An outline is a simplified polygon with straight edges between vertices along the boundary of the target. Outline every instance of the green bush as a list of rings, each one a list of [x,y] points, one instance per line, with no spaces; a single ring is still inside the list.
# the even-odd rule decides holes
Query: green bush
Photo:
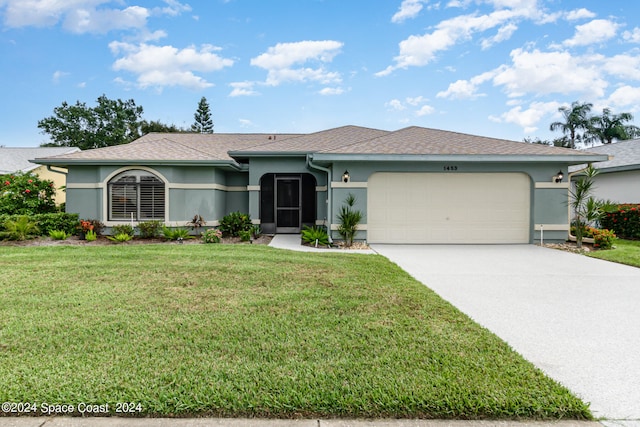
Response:
[[[226,235],[236,237],[240,235],[240,232],[247,231],[251,231],[253,227],[250,217],[250,215],[238,212],[234,212],[224,216],[220,222],[219,228],[225,236]]]
[[[35,222],[31,220],[28,215],[23,215],[14,220],[9,219],[5,221],[3,227],[5,231],[0,232],[0,237],[10,240],[26,240],[35,237],[39,234],[39,229]]]
[[[613,209],[608,209],[602,219],[600,220],[602,227],[613,231],[617,237],[625,239],[640,239],[640,205],[626,204],[616,205]]]
[[[133,236],[127,233],[118,233],[113,236],[107,236],[108,239],[114,242],[119,243],[123,243],[132,240]]]
[[[78,232],[85,233],[89,231],[94,231],[97,235],[101,235],[103,230],[105,226],[100,220],[94,219],[80,219],[77,228]]]
[[[111,230],[111,234],[115,236],[122,234],[126,234],[130,236],[131,237],[133,237],[135,233],[133,227],[129,224],[120,224],[118,225],[112,226]]]
[[[47,180],[43,180],[32,173],[19,173],[0,175],[0,214],[27,215],[31,215],[56,212],[57,210],[54,200],[55,192],[54,182]]]
[[[594,242],[594,247],[600,249],[611,249],[613,245],[614,239],[617,237],[613,231],[605,229],[592,229],[592,231]]]
[[[159,236],[163,224],[159,221],[153,220],[139,223],[137,227],[140,233],[140,236],[144,238],[154,238]]]
[[[31,215],[29,217],[38,227],[40,236],[48,236],[51,231],[58,230],[65,231],[69,236],[75,233],[78,223],[78,215],[69,213],[58,212],[56,213],[51,213]],[[4,230],[3,224],[7,221],[16,221],[22,215],[0,215],[0,231]]]
[[[222,235],[222,233],[219,229],[211,228],[202,233],[201,232],[202,239],[204,243],[220,243]]]
[[[252,238],[253,234],[251,230],[243,230],[238,233],[238,234],[242,242],[243,241],[250,241]]]
[[[85,240],[91,242],[96,240],[97,238],[97,234],[95,231],[91,230],[90,230],[86,232],[85,236]]]
[[[170,228],[166,226],[162,228],[162,233],[165,238],[169,240],[178,240],[191,239],[195,236],[190,235],[188,229],[184,228]]]
[[[63,230],[52,230],[49,232],[49,236],[54,240],[65,240],[70,236]]]
[[[357,231],[358,226],[362,219],[362,212],[358,210],[354,210],[353,208],[356,202],[356,198],[351,192],[344,201],[344,205],[342,206],[338,215],[339,224],[338,229],[338,233],[342,236],[345,241],[345,245],[349,247],[352,245],[354,237]]]
[[[329,246],[329,237],[325,227],[315,226],[312,227],[306,226],[302,230],[301,235],[301,239],[306,243],[313,245],[317,244],[321,246]]]

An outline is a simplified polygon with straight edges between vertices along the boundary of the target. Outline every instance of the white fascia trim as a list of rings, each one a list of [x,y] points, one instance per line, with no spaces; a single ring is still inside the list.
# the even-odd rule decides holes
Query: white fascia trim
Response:
[[[261,188],[260,185],[248,185],[246,188],[247,191],[260,191]]]
[[[103,188],[103,185],[99,183],[71,183],[66,185],[66,188],[71,189],[96,189]]]
[[[367,229],[367,224],[358,224],[357,227],[357,231],[366,231]],[[338,230],[340,225],[338,224],[331,224],[331,229],[332,231],[336,231]]]
[[[243,192],[247,191],[247,186],[227,186],[219,184],[211,183],[213,184],[189,184],[169,183],[166,187],[170,189],[201,190],[217,190],[229,192]]]
[[[331,182],[331,187],[334,188],[367,188],[368,186],[368,182],[350,182],[344,183],[346,182],[337,181],[339,182]]]
[[[535,224],[533,228],[537,231],[543,230],[546,231],[569,231],[569,224]]]
[[[550,182],[535,182],[535,188],[538,189],[568,189],[569,187],[569,183],[567,182],[558,183]]]
[[[165,226],[170,227],[186,227],[190,228],[189,221],[166,221],[166,220],[161,223]],[[124,220],[116,221],[110,220],[112,221],[103,221],[104,225],[108,227],[112,227],[118,225],[127,224],[131,224],[131,220]],[[220,225],[218,220],[207,221],[207,222],[203,228],[216,227]],[[135,225],[146,221],[138,221],[134,220],[133,223]]]

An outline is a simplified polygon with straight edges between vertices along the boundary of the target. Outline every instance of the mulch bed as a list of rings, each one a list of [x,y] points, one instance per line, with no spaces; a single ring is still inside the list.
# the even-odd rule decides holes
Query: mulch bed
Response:
[[[72,236],[64,240],[55,240],[49,237],[40,237],[33,239],[22,241],[0,241],[0,246],[91,246],[114,245],[128,245],[151,244],[203,244],[202,240],[197,237],[193,239],[186,239],[181,242],[168,240],[160,238],[135,238],[127,242],[121,243],[111,241],[104,236],[99,236],[96,240],[91,242],[79,239],[78,236]],[[244,242],[238,237],[227,237],[221,239],[221,244],[251,244],[251,242]],[[262,235],[258,238],[253,240],[253,244],[267,245],[272,241],[272,236]]]

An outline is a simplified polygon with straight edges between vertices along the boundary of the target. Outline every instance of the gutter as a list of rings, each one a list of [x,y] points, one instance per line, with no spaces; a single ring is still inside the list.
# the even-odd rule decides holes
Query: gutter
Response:
[[[330,244],[333,243],[331,237],[332,215],[332,202],[331,204],[332,197],[331,174],[331,169],[320,166],[313,163],[313,154],[306,154],[306,162],[307,168],[319,170],[327,173],[327,216],[328,217],[327,232]]]
[[[65,171],[51,168],[54,166],[52,165],[47,164],[46,167],[47,170],[53,173],[57,173],[65,175],[65,176],[68,175],[68,171]]]

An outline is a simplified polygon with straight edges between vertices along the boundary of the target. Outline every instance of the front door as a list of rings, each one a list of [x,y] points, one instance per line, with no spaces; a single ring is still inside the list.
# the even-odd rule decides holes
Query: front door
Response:
[[[301,230],[301,177],[276,177],[275,193],[276,229],[276,233],[299,233]]]

